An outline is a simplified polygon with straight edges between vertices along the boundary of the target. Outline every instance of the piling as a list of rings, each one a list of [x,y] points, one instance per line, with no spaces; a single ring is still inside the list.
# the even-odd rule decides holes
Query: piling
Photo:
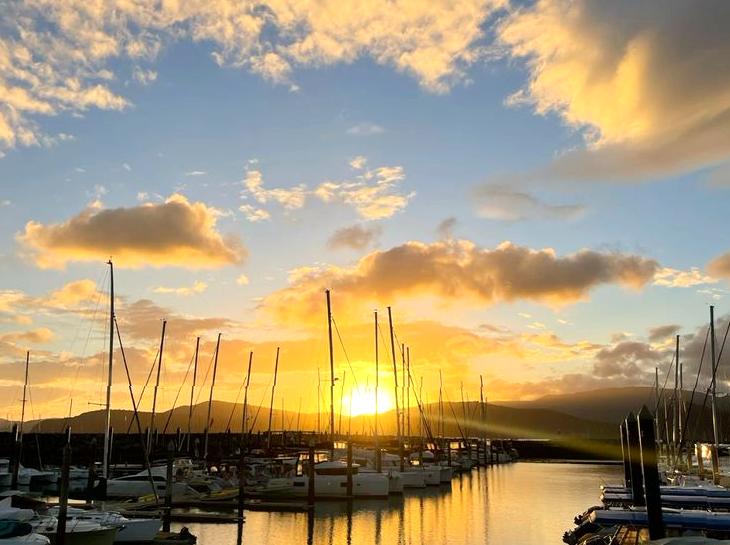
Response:
[[[313,506],[315,498],[315,456],[314,447],[310,445],[308,456],[309,454],[308,473],[308,494],[307,498],[309,506]]]
[[[702,454],[702,445],[698,443],[695,446],[697,458],[698,466],[698,475],[700,480],[704,480],[704,462]]]
[[[347,470],[346,493],[348,498],[352,498],[353,494],[353,479],[352,468],[353,458],[352,445],[351,441],[347,441]]]
[[[712,464],[712,469],[713,483],[717,485],[719,482],[719,463],[717,446],[713,444],[709,446]]]
[[[169,443],[167,449],[167,459],[166,484],[164,504],[163,515],[163,532],[170,532],[173,487],[174,484],[173,479],[173,463],[174,459],[173,456],[174,448],[171,442]]]
[[[63,449],[63,459],[61,471],[61,479],[59,495],[59,513],[57,521],[57,526],[55,540],[55,545],[65,545],[67,514],[69,491],[69,480],[71,456],[71,450],[70,443],[67,441]]]
[[[113,450],[114,432],[114,428],[110,426],[109,429],[108,453],[108,456],[106,462],[106,466],[107,468],[111,467],[112,455]]]
[[[662,511],[661,498],[654,426],[654,419],[646,406],[643,406],[637,417],[637,422],[639,433],[639,446],[648,523],[649,535],[651,540],[658,540],[665,537],[664,527],[662,517]]]
[[[626,421],[620,424],[620,434],[622,455],[624,476],[624,483],[627,488],[631,488],[631,472],[630,461],[628,453],[628,439]]]
[[[238,521],[241,525],[244,521],[245,488],[245,468],[244,455],[242,451],[241,454],[238,467],[238,479],[239,483],[238,500]]]
[[[645,506],[644,494],[642,486],[642,473],[640,455],[638,421],[631,411],[625,421],[628,439],[627,443],[627,447],[630,469],[632,497],[635,506]]]

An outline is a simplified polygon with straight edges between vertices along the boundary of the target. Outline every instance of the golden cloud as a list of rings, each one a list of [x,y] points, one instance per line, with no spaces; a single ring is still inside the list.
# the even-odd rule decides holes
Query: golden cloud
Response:
[[[10,343],[16,344],[20,342],[26,343],[39,344],[47,343],[53,340],[55,336],[53,332],[50,329],[43,327],[31,330],[19,332],[11,332],[0,335],[0,341]]]
[[[353,312],[364,312],[378,303],[389,302],[394,298],[423,295],[435,296],[445,300],[488,305],[522,299],[555,305],[562,305],[585,299],[593,288],[603,284],[615,284],[638,289],[651,281],[659,267],[658,262],[639,256],[583,250],[561,258],[551,249],[535,250],[505,242],[493,249],[480,248],[468,240],[448,240],[431,243],[411,242],[383,251],[375,251],[362,258],[352,267],[303,268],[293,271],[288,287],[268,295],[261,306],[279,319],[288,322],[307,321],[322,314],[323,289],[330,288],[337,295],[338,307]]]
[[[224,239],[216,229],[216,211],[200,202],[189,202],[183,195],[175,194],[161,204],[145,204],[128,208],[102,209],[90,208],[62,223],[46,225],[33,221],[27,223],[24,232],[17,235],[17,239],[32,256],[36,264],[42,268],[62,268],[66,263],[76,261],[101,261],[113,256],[116,265],[123,267],[176,266],[196,269],[216,267],[242,262],[247,252],[236,238]]]
[[[730,252],[721,255],[715,258],[708,264],[707,269],[710,274],[711,275],[716,278],[730,278]]]
[[[526,87],[511,97],[509,103],[530,103],[540,115],[554,111],[570,125],[584,130],[589,149],[569,152],[533,176],[577,179],[638,178],[691,170],[727,159],[730,155],[730,72],[727,61],[730,50],[726,29],[730,22],[730,12],[711,0],[688,3],[680,1],[647,3],[622,0],[607,2],[592,0],[540,0],[527,7],[516,9],[499,24],[497,31],[499,40],[512,57],[526,60],[530,73]]]

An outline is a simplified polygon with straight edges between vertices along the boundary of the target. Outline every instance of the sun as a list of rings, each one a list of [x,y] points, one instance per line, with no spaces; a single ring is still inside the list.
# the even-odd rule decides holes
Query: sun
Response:
[[[370,389],[352,389],[349,396],[345,396],[343,400],[343,410],[351,416],[357,416],[370,414],[374,414],[376,409],[375,394],[374,390]],[[378,413],[381,414],[392,409],[393,405],[392,397],[388,393],[382,392],[378,392]]]

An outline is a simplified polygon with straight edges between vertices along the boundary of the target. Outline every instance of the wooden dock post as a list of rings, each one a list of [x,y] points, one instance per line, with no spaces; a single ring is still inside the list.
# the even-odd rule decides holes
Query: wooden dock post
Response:
[[[308,493],[307,497],[309,506],[313,506],[315,498],[315,455],[314,446],[310,445],[309,447],[308,478]]]
[[[631,472],[630,461],[628,453],[628,438],[626,422],[622,422],[620,426],[620,434],[622,454],[624,477],[624,483],[627,488],[631,488]]]
[[[11,489],[15,490],[18,486],[18,477],[20,462],[19,433],[17,424],[13,424],[11,433],[12,439],[12,443],[10,463],[10,471],[12,472],[11,481]]]
[[[56,536],[54,541],[55,545],[65,545],[67,515],[69,491],[69,480],[71,456],[71,448],[69,440],[70,434],[70,428],[68,428],[66,445],[65,443],[63,450],[63,458],[61,472],[61,479],[59,495],[59,512],[57,520]]]
[[[632,497],[634,506],[644,506],[645,502],[644,493],[642,485],[642,472],[640,456],[639,429],[637,419],[631,411],[625,421],[628,436],[627,447],[630,468]]]
[[[166,487],[165,492],[163,515],[163,532],[170,532],[172,500],[174,483],[173,476],[174,447],[170,441],[167,447]]]
[[[238,521],[240,525],[245,521],[244,515],[245,495],[245,469],[244,454],[245,453],[241,452],[238,468],[238,479],[239,483],[238,502]]]
[[[700,480],[704,480],[704,460],[702,454],[702,445],[699,443],[695,445],[698,464],[698,475]]]
[[[639,446],[648,524],[650,540],[658,540],[665,537],[664,525],[662,518],[662,509],[655,435],[654,426],[654,419],[646,406],[643,406],[637,417],[637,421],[639,433]]]
[[[719,463],[717,446],[713,444],[709,446],[712,464],[712,475],[714,484],[719,484]]]
[[[353,459],[352,442],[348,440],[347,445],[347,470],[346,493],[350,500],[353,496],[353,478],[352,469]]]

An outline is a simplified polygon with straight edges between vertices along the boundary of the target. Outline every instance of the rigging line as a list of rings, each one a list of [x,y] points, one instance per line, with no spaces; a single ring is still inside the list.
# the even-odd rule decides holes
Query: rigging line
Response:
[[[664,394],[670,373],[673,368],[675,361],[675,356],[673,353],[672,359],[668,368],[665,378],[664,382],[657,400],[657,404],[655,410],[655,415],[658,410],[660,403]]]
[[[81,354],[79,363],[76,367],[76,370],[73,382],[70,383],[68,392],[68,396],[73,402],[73,395],[74,387],[77,383],[81,368],[85,364],[86,352],[101,302],[101,299],[103,294],[102,290],[98,289],[101,284],[105,283],[108,272],[105,267],[103,270],[103,278],[98,278],[96,284],[98,293],[96,303],[89,326],[89,327]],[[71,351],[76,342],[80,327],[75,330],[76,331],[74,339],[71,345]],[[102,273],[98,275],[101,277]],[[68,418],[66,422],[68,425]]]
[[[194,360],[194,354],[192,354],[184,377],[182,382],[181,382],[171,408],[168,413],[168,416],[164,427],[162,432],[163,436],[166,432],[174,411],[176,407],[177,402],[182,389],[186,382],[189,375],[190,369]]]
[[[195,404],[197,405],[199,401],[201,395],[204,390],[204,387],[212,367],[215,356],[215,351],[211,354],[211,358],[204,377],[202,382],[199,387],[198,394],[195,400]]]
[[[445,396],[450,408],[452,413],[460,435],[462,439],[466,442],[466,438],[461,427],[459,423],[458,417],[457,417],[453,407],[453,403],[450,400],[446,391],[444,391]]]
[[[332,321],[335,327],[335,329],[348,365],[353,376],[354,384],[355,382],[356,389],[359,389],[359,385],[353,368],[350,359],[348,355],[337,325],[333,315],[332,317]]]
[[[152,374],[156,366],[159,354],[159,346],[156,355],[151,367],[144,385],[142,389],[138,399],[136,401],[136,406],[141,407],[142,402],[144,394],[150,380]],[[132,426],[133,422],[130,421],[127,430],[127,434],[129,434]]]
[[[723,342],[721,346],[719,354],[715,362],[713,369],[713,374],[717,374],[716,373],[719,363],[725,344],[728,335],[728,331],[730,331],[730,321],[729,321],[723,338]],[[701,414],[704,412],[709,395],[712,388],[712,380],[706,390],[702,405]],[[699,426],[699,418],[695,424],[695,432]]]
[[[689,427],[690,417],[692,410],[693,402],[698,385],[706,350],[710,332],[710,327],[708,326],[704,342],[695,382],[689,402],[684,417],[685,425],[680,435],[679,446],[681,448],[687,435],[687,431]]]
[[[269,386],[272,384],[272,379],[270,379],[266,387],[263,391],[263,393],[255,414],[248,432],[250,434],[253,432],[257,419],[262,407],[265,397],[269,390]]]
[[[243,389],[246,381],[245,380],[241,382],[239,389],[239,390],[235,399],[233,405],[225,430],[226,430],[230,429],[230,425],[235,411],[236,405]]]

